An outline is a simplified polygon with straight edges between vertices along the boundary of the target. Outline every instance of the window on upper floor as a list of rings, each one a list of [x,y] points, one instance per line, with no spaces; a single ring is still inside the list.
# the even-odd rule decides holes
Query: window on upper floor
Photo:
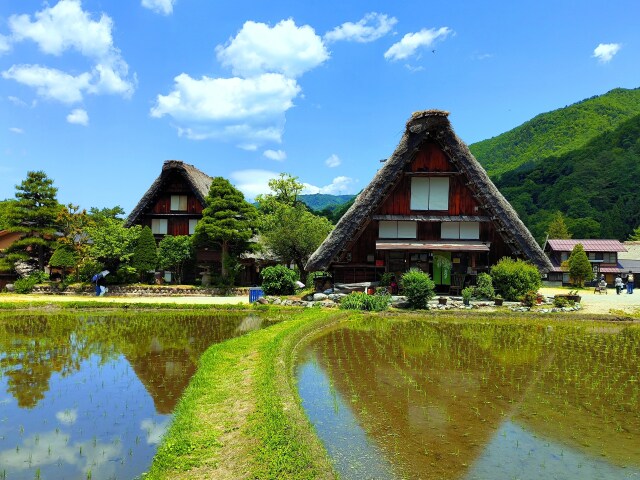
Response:
[[[459,239],[463,240],[480,239],[480,222],[442,222],[441,227],[441,239]]]
[[[168,220],[166,219],[152,219],[151,224],[152,233],[155,234],[162,235],[166,235],[168,232]]]
[[[379,238],[396,239],[403,239],[401,238],[414,239],[417,237],[417,222],[413,221],[379,221]]]
[[[187,211],[187,195],[171,195],[171,203],[170,207],[171,211]]]
[[[188,229],[189,235],[191,235],[195,234],[195,230],[198,220],[196,219],[189,219],[189,231]]]
[[[411,195],[410,206],[411,210],[448,210],[449,206],[449,177],[413,177],[411,183]]]

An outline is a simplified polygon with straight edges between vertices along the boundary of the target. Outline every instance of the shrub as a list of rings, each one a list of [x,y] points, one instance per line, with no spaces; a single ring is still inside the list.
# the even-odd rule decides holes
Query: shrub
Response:
[[[524,296],[527,291],[537,291],[541,285],[541,277],[536,267],[529,263],[519,259],[515,260],[508,257],[504,257],[495,265],[491,269],[491,275],[495,289],[508,301],[517,301]]]
[[[474,292],[474,296],[481,298],[492,299],[495,297],[495,291],[493,285],[492,277],[486,273],[480,273],[477,277],[477,284]]]
[[[538,296],[537,292],[533,290],[531,290],[526,292],[523,296],[521,301],[524,305],[528,307],[532,307],[536,304]]]
[[[261,274],[263,291],[268,295],[290,295],[295,293],[297,277],[296,272],[282,265],[275,265],[277,266],[268,267],[262,270]]]
[[[476,290],[472,287],[466,287],[461,291],[462,297],[465,302],[469,302],[474,295],[475,291]]]
[[[14,283],[15,292],[21,294],[26,294],[31,292],[37,283],[38,284],[44,282],[46,278],[46,274],[43,272],[37,271],[26,277],[18,279]]]
[[[392,280],[395,275],[393,273],[389,272],[385,272],[380,276],[379,285],[381,287],[387,287],[391,285]]]
[[[435,295],[435,284],[427,273],[425,273],[417,269],[412,269],[401,276],[401,284],[404,292],[412,308],[421,309],[426,309],[428,305],[428,301],[432,299]]]
[[[352,292],[352,293],[342,298],[340,302],[340,309],[372,311],[383,311],[387,309],[391,299],[390,295],[382,294],[369,295],[363,292]]]
[[[567,306],[572,306],[576,303],[574,301],[570,300],[564,296],[555,295],[553,302],[553,305],[558,308],[569,307]]]

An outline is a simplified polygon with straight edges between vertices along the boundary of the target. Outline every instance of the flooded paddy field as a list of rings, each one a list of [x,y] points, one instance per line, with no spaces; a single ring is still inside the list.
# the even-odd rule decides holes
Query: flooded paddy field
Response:
[[[305,410],[341,478],[431,478],[464,479],[513,478],[614,479],[640,478],[640,329],[636,326],[588,323],[575,324],[470,320],[462,322],[400,321],[373,317],[335,326],[316,335],[301,351],[296,369],[298,389]]]
[[[237,313],[204,313],[162,312],[129,314],[81,313],[74,314],[60,313],[41,314],[30,312],[0,315],[0,479],[134,479],[147,470],[171,418],[173,409],[195,370],[201,354],[211,345],[262,327],[269,323],[257,314]]]

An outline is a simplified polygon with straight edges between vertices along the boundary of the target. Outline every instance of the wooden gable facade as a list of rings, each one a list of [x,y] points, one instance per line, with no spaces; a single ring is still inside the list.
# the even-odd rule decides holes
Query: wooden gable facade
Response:
[[[446,112],[429,111],[414,114],[399,146],[325,241],[309,260],[307,270],[331,270],[335,282],[352,283],[377,281],[382,273],[389,272],[399,275],[411,268],[418,268],[429,273],[438,285],[447,287],[455,274],[465,275],[470,283],[479,272],[485,272],[503,256],[524,258],[532,261],[544,272],[550,268],[549,261],[508,203],[499,193],[468,149],[454,134],[448,121]]]

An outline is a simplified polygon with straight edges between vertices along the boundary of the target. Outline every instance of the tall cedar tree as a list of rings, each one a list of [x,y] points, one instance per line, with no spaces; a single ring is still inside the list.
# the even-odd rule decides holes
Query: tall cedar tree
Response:
[[[203,217],[196,225],[194,241],[197,246],[210,246],[219,247],[222,252],[222,278],[227,279],[228,273],[225,261],[232,250],[241,251],[248,246],[249,241],[255,233],[255,226],[257,215],[255,207],[246,201],[242,192],[233,187],[229,181],[221,177],[215,177],[212,181],[209,192],[205,200],[206,206],[203,211]]]
[[[575,286],[579,287],[583,287],[586,280],[591,278],[593,274],[592,266],[585,252],[582,244],[577,244],[573,249],[567,261],[570,276],[573,281]]]
[[[144,281],[148,271],[155,270],[158,262],[157,249],[156,241],[153,234],[149,226],[144,226],[134,248],[132,260],[132,267],[135,268],[141,281]]]
[[[562,213],[558,211],[553,218],[549,225],[548,232],[548,239],[568,239],[573,238],[565,222],[564,217]]]
[[[3,263],[5,267],[13,268],[16,261],[32,261],[37,262],[38,270],[43,271],[55,243],[56,225],[56,220],[61,207],[56,198],[57,190],[53,185],[53,180],[49,179],[44,171],[29,171],[26,178],[21,184],[16,186],[15,200],[6,213],[5,222],[8,231],[22,233],[23,237],[7,248]]]
[[[629,237],[629,241],[640,241],[640,227],[636,227],[630,235]]]

